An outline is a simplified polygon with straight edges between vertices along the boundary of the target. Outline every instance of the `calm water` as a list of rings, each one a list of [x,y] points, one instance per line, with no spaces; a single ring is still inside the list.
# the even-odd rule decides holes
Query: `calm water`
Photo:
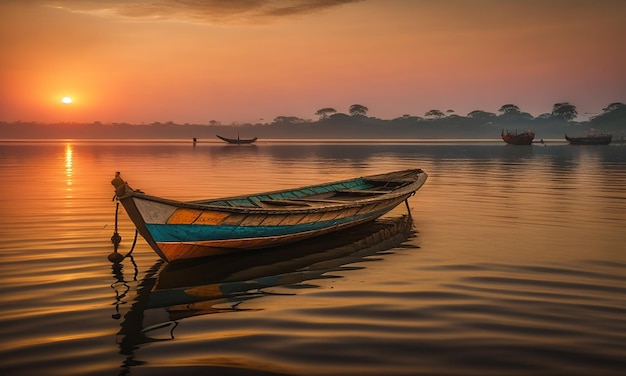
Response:
[[[618,375],[626,368],[626,145],[572,146],[556,141],[544,146],[507,146],[500,142],[260,142],[253,146],[234,146],[210,142],[184,142],[100,142],[94,141],[0,142],[1,204],[5,213],[0,219],[2,264],[0,270],[0,369],[3,375],[185,375],[189,374],[262,375]],[[413,222],[408,224],[404,205],[372,226],[282,249],[182,265],[163,265],[140,237],[132,249],[134,229],[122,209],[119,214],[120,254],[132,253],[119,265],[112,265],[106,258],[113,250],[110,239],[116,223],[111,180],[118,169],[131,185],[151,194],[187,200],[264,191],[415,167],[422,168],[430,175],[424,187],[409,200]]]

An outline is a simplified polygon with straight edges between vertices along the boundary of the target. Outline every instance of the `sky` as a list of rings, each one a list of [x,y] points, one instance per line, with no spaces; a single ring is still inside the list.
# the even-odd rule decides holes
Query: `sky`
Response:
[[[159,122],[206,124],[213,120],[225,124],[269,122],[280,115],[316,120],[315,111],[329,107],[346,114],[352,104],[367,106],[369,116],[388,120],[405,115],[422,116],[429,110],[451,111],[462,116],[476,109],[496,113],[503,104],[513,104],[535,116],[551,112],[555,103],[567,102],[577,107],[580,120],[600,113],[609,103],[626,101],[626,0],[299,0],[1,0],[0,11],[0,121],[131,123],[135,124]],[[63,96],[72,98],[72,103],[62,103]]]

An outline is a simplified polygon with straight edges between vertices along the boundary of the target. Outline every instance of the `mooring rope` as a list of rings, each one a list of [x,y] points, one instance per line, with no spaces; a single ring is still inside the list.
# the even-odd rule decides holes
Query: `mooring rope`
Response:
[[[111,238],[111,242],[113,243],[114,249],[113,253],[109,254],[108,260],[114,263],[119,263],[125,258],[131,255],[135,247],[137,241],[138,235],[138,231],[136,228],[133,242],[131,247],[129,251],[126,255],[121,255],[118,251],[119,244],[120,244],[122,239],[118,232],[118,220],[119,204],[119,200],[117,203],[116,201],[115,220],[114,232]]]

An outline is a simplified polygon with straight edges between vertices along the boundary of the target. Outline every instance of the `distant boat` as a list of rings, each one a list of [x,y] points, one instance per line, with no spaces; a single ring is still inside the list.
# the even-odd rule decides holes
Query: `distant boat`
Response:
[[[585,136],[577,137],[571,137],[565,134],[565,138],[570,144],[577,145],[607,145],[611,143],[612,139],[612,134],[607,134],[601,133],[603,134],[589,134]]]
[[[518,134],[516,130],[515,133],[507,131],[502,130],[501,136],[504,141],[508,144],[515,145],[531,145],[534,139],[535,134],[532,130],[528,130],[524,132]]]
[[[129,186],[118,173],[111,183],[116,187],[116,199],[121,203],[140,234],[160,257],[166,261],[201,257],[243,250],[268,248],[333,232],[375,220],[411,197],[426,182],[427,174],[420,169],[409,169],[290,189],[240,196],[182,202],[148,195]]]
[[[218,138],[228,143],[233,144],[250,144],[256,141],[258,137],[256,137],[249,139],[243,139],[239,138],[239,134],[236,139],[229,138],[223,137],[219,135],[216,135]]]

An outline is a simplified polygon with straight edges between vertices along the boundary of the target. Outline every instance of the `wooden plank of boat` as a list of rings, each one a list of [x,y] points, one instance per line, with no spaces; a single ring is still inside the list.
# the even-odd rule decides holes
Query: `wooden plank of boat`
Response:
[[[390,211],[413,195],[426,182],[427,174],[420,169],[410,169],[284,190],[231,197],[183,202],[149,195],[131,188],[118,173],[111,183],[116,187],[116,196],[141,235],[158,255],[166,261],[199,257],[242,250],[267,248],[333,232],[345,228],[371,221]]]

